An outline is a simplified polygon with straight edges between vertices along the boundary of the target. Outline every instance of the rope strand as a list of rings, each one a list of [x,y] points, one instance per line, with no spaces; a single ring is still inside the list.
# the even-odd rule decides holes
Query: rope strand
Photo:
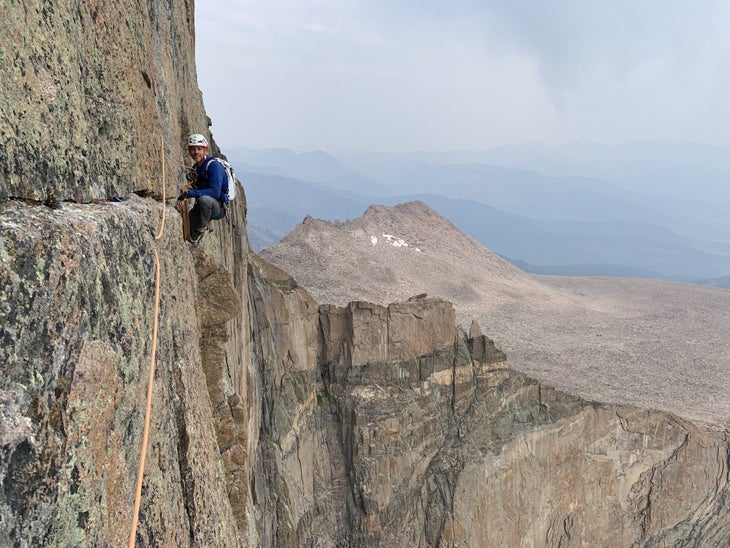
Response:
[[[162,171],[162,216],[159,231],[157,235],[155,236],[155,240],[159,240],[162,236],[164,229],[165,220],[166,204],[166,188],[165,165],[164,137],[160,133],[160,144]]]
[[[151,359],[150,364],[148,383],[146,410],[141,451],[136,483],[135,500],[132,524],[128,546],[130,548],[134,548],[137,529],[139,512],[141,500],[142,483],[143,479],[146,458],[151,410],[153,387],[156,353],[158,324],[159,300],[160,272],[159,256],[157,250],[154,249],[156,271],[155,278],[155,302]]]
[[[157,249],[153,248],[155,263],[155,298],[152,341],[152,349],[149,370],[146,407],[142,442],[135,489],[135,498],[131,529],[128,544],[128,548],[134,548],[137,534],[139,513],[141,502],[141,494],[146,458],[148,442],[154,381],[159,317],[160,283],[160,261]],[[165,161],[164,138],[161,133],[161,145],[160,150],[162,169],[162,215],[158,233],[155,237],[155,241],[160,240],[164,231],[166,205],[165,200],[166,196],[165,191],[166,184],[165,171]]]

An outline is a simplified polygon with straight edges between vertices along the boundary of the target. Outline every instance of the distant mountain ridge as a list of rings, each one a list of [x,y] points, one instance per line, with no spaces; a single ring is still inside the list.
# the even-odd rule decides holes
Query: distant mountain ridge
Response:
[[[505,257],[515,264],[528,263],[535,272],[547,274],[633,276],[684,281],[692,281],[730,271],[730,261],[726,255],[698,249],[695,244],[658,225],[633,221],[587,221],[538,219],[511,214],[472,200],[454,200],[431,194],[419,194],[385,199],[384,204],[391,205],[406,201],[419,200],[425,202],[487,248]]]
[[[237,173],[245,182],[245,190],[248,204],[249,226],[249,237],[252,248],[257,251],[276,243],[307,215],[332,219],[346,220],[360,215],[370,203],[368,198],[332,188],[287,177],[246,171],[246,167],[234,163]]]
[[[619,186],[639,197],[639,202],[656,210],[667,212],[674,223],[669,228],[681,227],[685,235],[708,239],[717,233],[730,240],[730,223],[727,216],[727,205],[730,201],[730,148],[694,143],[673,143],[642,141],[635,141],[618,145],[604,145],[593,143],[569,143],[553,146],[537,142],[518,145],[506,145],[480,151],[419,152],[405,154],[352,151],[336,154],[339,159],[368,176],[389,165],[426,165],[443,166],[465,164],[482,164],[509,170],[516,169],[553,177],[579,177],[607,181]]]
[[[297,152],[286,148],[264,149],[251,149],[239,147],[227,151],[230,161],[242,171],[247,172],[253,172],[265,175],[273,175],[302,181],[312,184],[325,186],[336,190],[355,191],[365,195],[381,195],[389,193],[381,184],[372,179],[367,178],[357,171],[342,163],[333,156],[321,151],[307,152]]]
[[[687,281],[717,278],[730,274],[730,223],[719,214],[727,204],[716,197],[692,193],[690,184],[685,197],[670,196],[656,190],[661,184],[637,184],[635,179],[651,168],[642,164],[639,152],[630,149],[582,145],[554,147],[536,144],[523,147],[504,147],[481,152],[359,153],[338,153],[336,158],[323,152],[301,153],[279,149],[264,151],[242,150],[243,161],[231,154],[234,164],[246,180],[250,214],[251,242],[256,251],[275,244],[306,215],[333,220],[347,220],[362,214],[373,202],[389,205],[411,200],[423,200],[483,244],[513,262],[535,272],[571,275],[636,276]],[[681,164],[681,146],[646,145],[657,156],[657,150],[677,155],[666,166]],[[719,176],[724,168],[715,148],[705,154],[714,158],[707,169]],[[622,184],[601,177],[625,172]],[[625,165],[611,167],[608,158],[625,159]],[[600,163],[590,170],[590,157],[599,157]],[[548,175],[534,171],[544,165]],[[502,166],[483,163],[491,159]]]

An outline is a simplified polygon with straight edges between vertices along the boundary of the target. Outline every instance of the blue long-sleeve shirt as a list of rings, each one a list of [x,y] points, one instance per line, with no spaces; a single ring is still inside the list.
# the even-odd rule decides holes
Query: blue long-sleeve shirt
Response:
[[[205,160],[201,164],[200,166],[196,166],[197,178],[195,185],[196,188],[187,191],[187,197],[196,198],[205,195],[209,196],[220,202],[224,179],[227,177],[224,167],[210,156],[206,156]]]

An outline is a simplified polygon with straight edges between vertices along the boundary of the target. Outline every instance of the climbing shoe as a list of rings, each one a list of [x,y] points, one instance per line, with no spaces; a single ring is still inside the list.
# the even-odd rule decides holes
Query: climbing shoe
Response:
[[[200,242],[205,234],[205,230],[204,232],[200,232],[196,230],[193,230],[190,239],[191,242],[196,244]]]

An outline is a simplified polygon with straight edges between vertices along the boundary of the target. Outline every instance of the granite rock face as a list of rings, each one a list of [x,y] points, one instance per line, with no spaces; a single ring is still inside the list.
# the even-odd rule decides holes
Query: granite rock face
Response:
[[[139,546],[715,546],[730,543],[727,433],[706,430],[666,413],[592,403],[549,388],[509,368],[504,354],[472,323],[468,333],[455,325],[455,311],[449,302],[422,296],[386,306],[357,301],[341,307],[318,303],[288,275],[249,251],[245,227],[246,202],[242,191],[231,207],[231,223],[218,222],[198,247],[182,241],[180,220],[171,203],[133,194],[160,196],[159,132],[166,138],[167,156],[179,157],[184,135],[207,124],[194,73],[192,4],[101,2],[74,4],[59,2],[12,2],[2,7],[9,47],[0,47],[1,125],[6,138],[0,162],[0,542],[4,546],[120,546],[130,534],[155,318],[155,251],[159,257],[161,277],[150,437],[136,540]],[[167,194],[181,182],[173,168]]]
[[[453,325],[453,307],[443,300],[431,299],[383,306],[354,302],[344,308],[324,305],[319,309],[318,384],[311,375],[298,383],[291,405],[282,386],[263,382],[262,391],[275,393],[278,407],[290,408],[273,416],[271,430],[262,429],[261,444],[267,448],[262,477],[278,487],[270,513],[280,520],[264,545],[385,546],[599,546],[724,545],[730,538],[728,511],[728,441],[725,434],[709,432],[669,414],[628,407],[596,404],[551,389],[508,368],[505,356],[473,324],[468,335]],[[414,334],[409,351],[400,346],[404,327]]]
[[[159,251],[161,278],[155,385],[143,503],[137,538],[140,545],[241,545],[237,529],[227,497],[224,476],[201,354],[199,316],[205,319],[194,297],[198,279],[192,257],[181,240],[178,219],[157,243],[152,236],[161,211],[158,203],[134,197],[124,204],[66,205],[61,211],[9,201],[0,206],[0,286],[0,319],[2,376],[0,382],[2,447],[0,451],[0,544],[7,546],[117,546],[125,544],[130,531],[136,473],[139,460],[154,319],[154,248]],[[228,308],[231,295],[217,306]]]
[[[0,47],[0,86],[2,101],[0,112],[0,131],[3,140],[0,158],[0,198],[14,197],[44,201],[49,198],[86,202],[160,187],[160,137],[165,138],[170,167],[182,163],[181,147],[188,132],[206,132],[209,125],[197,85],[194,52],[194,6],[191,0],[176,2],[120,2],[109,0],[74,2],[58,0],[32,0],[20,2],[4,2],[0,8],[5,42]],[[173,193],[178,186],[171,184],[167,193]]]

